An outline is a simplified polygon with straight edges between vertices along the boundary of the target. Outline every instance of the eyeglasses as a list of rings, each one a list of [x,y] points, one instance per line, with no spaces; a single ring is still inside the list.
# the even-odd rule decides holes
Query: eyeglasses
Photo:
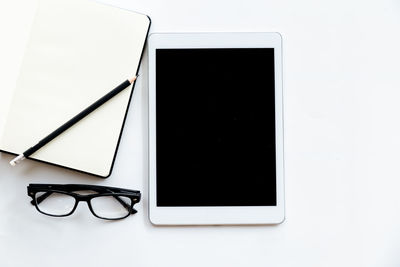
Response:
[[[27,188],[28,194],[32,199],[31,204],[35,206],[38,211],[46,215],[57,217],[63,217],[71,215],[75,210],[80,201],[86,202],[93,215],[101,219],[110,220],[117,220],[125,218],[137,212],[132,206],[140,201],[141,195],[140,191],[111,187],[90,185],[74,184],[30,184]],[[75,192],[83,192],[80,194]]]

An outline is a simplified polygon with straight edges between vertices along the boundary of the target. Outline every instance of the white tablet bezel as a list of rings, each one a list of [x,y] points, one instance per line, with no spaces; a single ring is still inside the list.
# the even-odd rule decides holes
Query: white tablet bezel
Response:
[[[149,65],[149,218],[152,223],[156,225],[197,225],[206,224],[210,225],[229,224],[277,224],[283,222],[285,214],[284,207],[284,179],[283,144],[283,117],[282,62],[282,39],[280,33],[161,33],[150,35],[148,41]],[[155,55],[156,49],[162,49],[165,48],[261,48],[274,48],[275,54],[275,99],[276,131],[276,162],[277,206],[272,206],[206,207],[157,207],[156,202],[156,91],[156,66]]]

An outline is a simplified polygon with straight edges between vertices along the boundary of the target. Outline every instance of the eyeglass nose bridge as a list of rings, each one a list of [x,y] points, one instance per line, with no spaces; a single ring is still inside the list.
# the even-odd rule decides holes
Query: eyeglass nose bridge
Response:
[[[74,210],[75,212],[75,210],[78,206],[80,202],[86,202],[87,206],[92,213],[94,214],[94,211],[93,210],[90,202],[91,196],[87,195],[89,196],[82,195],[84,196],[80,196],[76,197],[76,202]]]
[[[89,195],[81,195],[76,198],[78,202],[85,202],[89,203],[91,198],[93,198]]]

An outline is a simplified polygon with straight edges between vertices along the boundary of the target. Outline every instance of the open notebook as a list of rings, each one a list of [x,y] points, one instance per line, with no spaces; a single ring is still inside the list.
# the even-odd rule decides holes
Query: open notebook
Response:
[[[25,52],[20,73],[4,126],[0,130],[0,151],[17,154],[21,153],[33,145],[125,80],[137,74],[150,24],[149,18],[145,15],[87,0],[39,0],[38,6]],[[106,177],[110,175],[133,89],[127,88],[98,109],[63,133],[31,156],[31,158],[99,176]]]

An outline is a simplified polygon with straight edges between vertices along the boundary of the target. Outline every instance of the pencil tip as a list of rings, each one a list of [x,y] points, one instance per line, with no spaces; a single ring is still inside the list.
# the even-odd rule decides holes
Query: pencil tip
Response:
[[[129,79],[129,81],[131,84],[136,80],[139,75],[135,76],[133,78]]]

